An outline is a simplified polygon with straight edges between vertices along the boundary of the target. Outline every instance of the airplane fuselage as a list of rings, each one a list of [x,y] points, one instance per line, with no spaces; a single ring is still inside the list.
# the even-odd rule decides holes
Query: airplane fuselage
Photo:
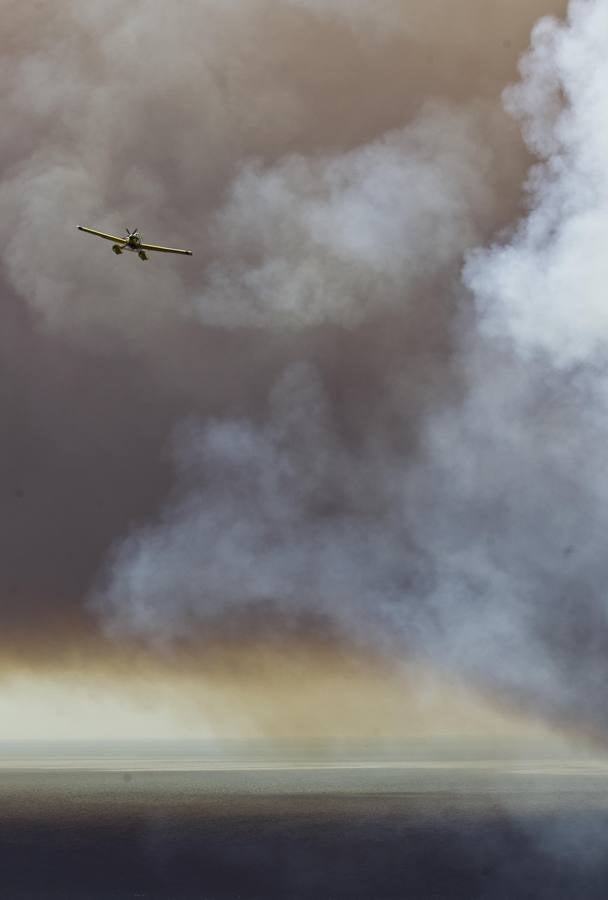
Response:
[[[148,255],[142,248],[142,243],[141,236],[138,231],[129,234],[124,243],[119,244],[117,243],[113,245],[113,250],[115,254],[119,255],[127,249],[138,254],[139,258],[144,261],[148,259]]]

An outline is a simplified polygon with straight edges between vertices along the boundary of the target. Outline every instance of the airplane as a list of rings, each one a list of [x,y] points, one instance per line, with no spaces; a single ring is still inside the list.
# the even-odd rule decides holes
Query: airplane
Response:
[[[125,249],[137,252],[140,259],[144,261],[149,258],[146,251],[150,251],[186,255],[192,255],[192,251],[172,248],[156,245],[143,243],[138,229],[131,231],[127,228],[125,230],[128,237],[125,238],[82,226],[77,226],[79,230],[114,242],[112,249],[116,255],[121,255]]]

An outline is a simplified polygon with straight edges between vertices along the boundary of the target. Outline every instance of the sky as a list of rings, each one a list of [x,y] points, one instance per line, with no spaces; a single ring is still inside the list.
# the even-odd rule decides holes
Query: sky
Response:
[[[0,92],[6,125],[0,136],[1,421],[0,679],[8,735],[125,733],[200,734],[410,733],[445,729],[450,704],[466,729],[518,721],[605,735],[606,560],[603,546],[608,492],[603,453],[608,423],[605,360],[608,326],[604,296],[608,169],[607,14],[598,0],[461,0],[448,18],[443,3],[424,0],[184,0],[176,8],[154,1],[25,4],[8,1],[0,57]],[[193,248],[193,258],[155,257],[145,263],[75,229],[78,224],[116,232],[138,226],[148,241]],[[403,665],[441,684],[447,703],[430,702]]]
[[[0,706],[5,741],[125,741],[192,740],[210,742],[221,740],[277,742],[279,747],[296,742],[322,742],[343,750],[352,742],[368,745],[372,754],[377,747],[459,738],[475,743],[482,741],[506,742],[511,752],[514,745],[555,748],[563,745],[563,736],[543,722],[516,714],[505,703],[501,708],[470,691],[466,685],[448,681],[418,667],[401,665],[389,671],[364,665],[357,659],[311,655],[291,648],[289,659],[282,653],[269,653],[266,648],[239,648],[240,664],[227,671],[231,653],[224,650],[213,666],[187,673],[141,661],[135,672],[124,663],[118,666],[122,676],[120,684],[107,664],[94,672],[62,670],[43,674],[14,671],[3,679]],[[576,736],[566,735],[568,744],[576,744]]]

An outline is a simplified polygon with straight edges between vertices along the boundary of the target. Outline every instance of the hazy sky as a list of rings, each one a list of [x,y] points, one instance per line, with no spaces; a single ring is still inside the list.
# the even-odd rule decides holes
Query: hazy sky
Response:
[[[226,657],[204,672],[172,673],[171,668],[142,665],[134,670],[121,665],[122,683],[106,667],[95,672],[69,671],[30,674],[15,671],[3,680],[0,702],[3,737],[13,740],[48,740],[77,738],[85,740],[267,738],[282,740],[391,741],[411,738],[464,737],[472,740],[526,738],[557,744],[557,735],[535,718],[518,716],[505,705],[499,708],[468,691],[465,685],[439,678],[419,668],[401,666],[392,671],[374,669],[354,660],[291,652],[289,656],[250,649],[241,654],[250,657],[229,675]]]
[[[175,7],[152,0],[60,0],[49,6],[8,1],[3,18],[0,90],[5,125],[0,136],[0,290],[2,299],[0,649],[8,730],[20,731],[14,710],[23,705],[39,724],[42,707],[73,709],[62,721],[89,721],[79,710],[98,702],[111,732],[140,714],[134,733],[167,729],[175,690],[192,699],[186,729],[222,730],[220,706],[231,729],[272,733],[330,731],[331,712],[341,705],[376,733],[400,733],[424,708],[424,695],[381,673],[407,660],[446,683],[468,684],[484,701],[454,696],[455,709],[480,702],[489,721],[505,709],[605,732],[606,562],[603,541],[608,511],[604,453],[608,414],[604,372],[608,325],[605,308],[608,157],[607,63],[608,15],[598,0],[572,0],[565,25],[541,16],[565,16],[568,4],[551,0],[460,0],[447,6],[440,0],[185,0]],[[193,259],[114,257],[110,245],[75,231],[77,223],[117,231],[139,225],[147,240],[194,248]],[[118,669],[125,685],[135,651],[143,659],[124,706],[107,679]],[[437,705],[420,729],[441,727],[448,713]],[[292,654],[307,659],[297,676],[284,674]]]

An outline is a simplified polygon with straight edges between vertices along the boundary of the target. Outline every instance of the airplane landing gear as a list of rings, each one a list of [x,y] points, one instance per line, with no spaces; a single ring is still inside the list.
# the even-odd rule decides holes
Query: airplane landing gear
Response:
[[[119,244],[114,244],[112,248],[113,252],[117,255],[121,255],[123,251]]]
[[[144,261],[148,260],[148,256],[144,250],[140,250],[138,253],[139,258],[143,261]]]

